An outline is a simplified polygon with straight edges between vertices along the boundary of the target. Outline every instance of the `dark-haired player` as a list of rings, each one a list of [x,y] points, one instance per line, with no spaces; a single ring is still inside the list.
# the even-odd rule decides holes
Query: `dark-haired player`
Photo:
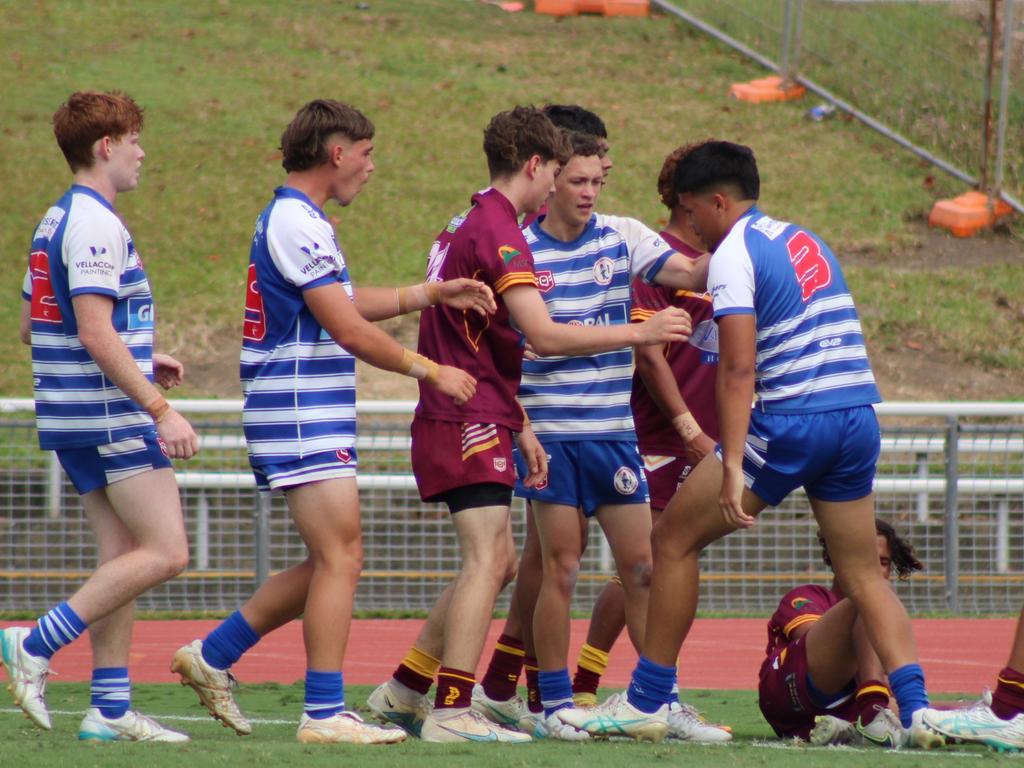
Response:
[[[817,744],[869,743],[896,748],[903,746],[908,735],[889,706],[891,695],[880,660],[872,647],[863,623],[851,601],[845,597],[838,579],[829,587],[808,583],[786,592],[768,623],[768,644],[759,677],[759,706],[765,718],[779,737],[805,739]],[[888,522],[876,519],[875,524],[879,569],[887,581],[895,574],[900,580],[923,568],[909,543],[902,539]],[[832,566],[827,546],[819,535],[824,563]]]
[[[827,545],[837,577],[861,619],[888,676],[910,744],[928,749],[944,741],[922,722],[928,700],[909,617],[877,566],[873,482],[881,438],[873,406],[880,398],[868,360],[858,315],[836,258],[822,240],[805,228],[765,216],[756,206],[760,184],[753,152],[746,146],[710,140],[692,149],[675,169],[680,202],[698,235],[713,252],[708,281],[719,329],[719,367],[715,386],[721,438],[718,454],[704,458],[669,503],[653,531],[654,565],[644,648],[627,692],[590,711],[568,710],[558,713],[565,722],[597,734],[627,734],[657,741],[667,733],[667,701],[675,684],[678,652],[692,624],[698,601],[700,552],[712,542],[736,530],[751,527],[764,507],[777,505],[794,489],[803,485]]]

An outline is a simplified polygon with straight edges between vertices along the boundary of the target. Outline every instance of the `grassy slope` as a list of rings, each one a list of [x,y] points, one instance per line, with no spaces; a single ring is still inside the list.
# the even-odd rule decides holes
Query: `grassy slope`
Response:
[[[944,753],[878,753],[870,749],[793,747],[772,739],[771,731],[758,712],[755,693],[730,691],[689,691],[686,699],[717,720],[731,724],[736,740],[729,746],[704,746],[685,744],[588,743],[582,744],[541,742],[519,746],[426,744],[417,740],[386,747],[300,745],[295,742],[294,733],[303,698],[301,684],[244,686],[237,699],[249,717],[277,721],[273,723],[254,723],[254,735],[241,739],[206,716],[191,692],[176,685],[140,685],[134,690],[134,705],[151,716],[190,717],[188,721],[166,718],[164,724],[188,732],[193,739],[189,745],[80,744],[76,739],[78,722],[89,700],[86,684],[51,684],[47,698],[54,715],[54,730],[48,734],[35,728],[16,713],[0,713],[0,734],[3,738],[5,759],[12,765],[64,765],[132,768],[143,758],[149,768],[172,766],[278,765],[335,766],[378,768],[403,763],[420,767],[471,765],[481,768],[607,768],[643,764],[685,765],[691,768],[726,768],[755,765],[764,768],[854,768],[885,758],[884,762],[896,761],[901,768],[963,765],[963,757],[984,757],[984,747],[959,747]],[[371,689],[366,686],[349,686],[346,693],[349,705],[361,709]]]
[[[357,282],[394,284],[419,278],[432,236],[486,179],[479,134],[491,114],[516,103],[579,102],[595,108],[609,124],[616,167],[601,208],[657,222],[662,216],[653,181],[665,153],[682,142],[714,135],[752,144],[760,157],[766,210],[815,228],[841,251],[886,251],[909,240],[905,221],[927,211],[935,195],[958,191],[943,178],[930,190],[921,182],[933,172],[858,125],[839,120],[817,125],[804,119],[805,103],[759,108],[725,98],[729,83],[763,74],[756,67],[669,19],[555,19],[531,13],[507,14],[468,0],[375,0],[363,11],[350,2],[166,3],[147,0],[132,3],[40,2],[7,8],[0,38],[7,65],[0,73],[5,104],[0,164],[10,195],[0,218],[0,290],[11,299],[0,304],[0,394],[28,394],[30,380],[24,352],[14,340],[25,246],[39,217],[69,180],[49,129],[49,116],[67,93],[80,88],[123,88],[148,108],[142,187],[118,202],[150,271],[160,312],[161,345],[193,364],[235,355],[247,246],[253,219],[283,175],[275,149],[281,130],[299,104],[324,95],[352,102],[368,112],[377,125],[377,176],[349,210],[332,209]],[[969,283],[952,271],[938,284],[874,274],[870,269],[851,269],[850,278],[872,334],[924,332],[946,350],[993,328],[1006,342],[982,363],[1017,366],[1023,358],[1012,319],[976,313],[974,307],[988,304],[985,283],[997,280],[1009,295],[1022,295],[1020,269],[977,270]]]

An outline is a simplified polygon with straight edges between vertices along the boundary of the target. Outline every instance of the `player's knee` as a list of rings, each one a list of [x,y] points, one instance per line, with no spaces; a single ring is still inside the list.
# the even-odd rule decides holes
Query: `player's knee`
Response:
[[[652,564],[651,560],[645,558],[633,564],[626,575],[629,582],[628,586],[634,589],[647,589],[650,587],[652,570]],[[624,587],[628,585],[623,582]]]
[[[163,558],[164,562],[164,580],[170,579],[175,577],[181,573],[188,567],[190,556],[187,543],[175,546],[168,551]]]
[[[518,573],[519,561],[515,554],[513,553],[507,555],[507,561],[502,586],[503,588],[515,580]]]
[[[561,594],[572,596],[577,580],[580,566],[578,557],[572,553],[553,557],[545,562],[544,574],[543,578],[554,586]]]

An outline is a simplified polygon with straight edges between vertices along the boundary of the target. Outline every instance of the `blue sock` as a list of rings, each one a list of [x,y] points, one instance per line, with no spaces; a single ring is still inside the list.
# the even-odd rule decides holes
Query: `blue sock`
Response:
[[[24,642],[24,650],[34,656],[49,659],[61,648],[76,640],[84,631],[87,626],[66,601],[62,602],[40,618]]]
[[[240,611],[235,611],[206,637],[202,644],[202,655],[204,660],[216,669],[225,670],[231,667],[243,654],[257,643],[260,638],[252,628]]]
[[[344,700],[342,672],[323,672],[307,669],[305,683],[305,697],[304,712],[312,719],[325,719],[344,711]]]
[[[130,709],[130,681],[127,667],[95,668],[92,673],[91,690],[91,706],[100,710],[104,717],[112,719],[122,717]]]
[[[905,729],[911,726],[913,713],[929,705],[928,695],[926,690],[923,670],[917,662],[902,666],[888,674],[889,684],[899,707],[901,723]]]
[[[539,671],[538,676],[538,685],[545,718],[558,710],[573,705],[572,687],[569,672],[567,668],[553,671]]]
[[[676,666],[663,666],[655,663],[646,658],[641,656],[635,669],[628,690],[628,700],[631,705],[645,713],[653,713],[666,704],[670,699],[676,678]]]

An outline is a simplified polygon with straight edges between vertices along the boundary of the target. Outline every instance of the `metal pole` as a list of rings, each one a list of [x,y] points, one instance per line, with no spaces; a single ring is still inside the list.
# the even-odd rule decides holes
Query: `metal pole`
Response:
[[[799,72],[800,67],[799,63],[802,44],[803,15],[804,11],[804,0],[797,0],[796,8],[795,29],[794,38],[791,44],[792,51],[791,56],[790,67],[793,72]]]
[[[272,497],[270,492],[258,492],[258,504],[254,514],[255,522],[255,584],[256,588],[263,584],[269,576],[270,569],[269,564],[269,551],[270,547],[269,538],[269,525]]]
[[[997,526],[996,569],[997,573],[1004,574],[1009,572],[1009,501],[1004,497],[999,500],[997,511]]]
[[[209,547],[210,543],[209,530],[210,507],[206,492],[200,492],[197,505],[195,558],[197,570],[209,570]]]
[[[928,518],[930,504],[928,491],[924,490],[917,494],[917,518],[918,522],[923,523],[927,522]],[[917,463],[917,476],[925,481],[928,479],[929,471],[928,453],[917,453],[916,457]]]
[[[791,36],[792,12],[793,0],[786,0],[784,7],[784,16],[783,21],[780,75],[782,79],[783,86],[789,85],[790,80],[789,61]]]
[[[946,490],[944,536],[945,565],[944,574],[946,587],[947,607],[954,612],[959,611],[958,582],[959,570],[958,565],[958,494],[959,462],[958,451],[959,423],[956,416],[948,416],[947,421],[945,460]]]
[[[1014,0],[1004,0],[1003,21],[1003,41],[999,109],[999,118],[997,132],[997,144],[993,188],[997,195],[1001,190],[1003,178],[1005,146],[1009,109],[1008,98],[1010,73],[1012,62],[1012,47],[1014,27]]]
[[[62,494],[63,480],[62,469],[55,451],[50,451],[48,457],[47,488],[48,514],[51,519],[55,519],[60,518],[62,505]]]

